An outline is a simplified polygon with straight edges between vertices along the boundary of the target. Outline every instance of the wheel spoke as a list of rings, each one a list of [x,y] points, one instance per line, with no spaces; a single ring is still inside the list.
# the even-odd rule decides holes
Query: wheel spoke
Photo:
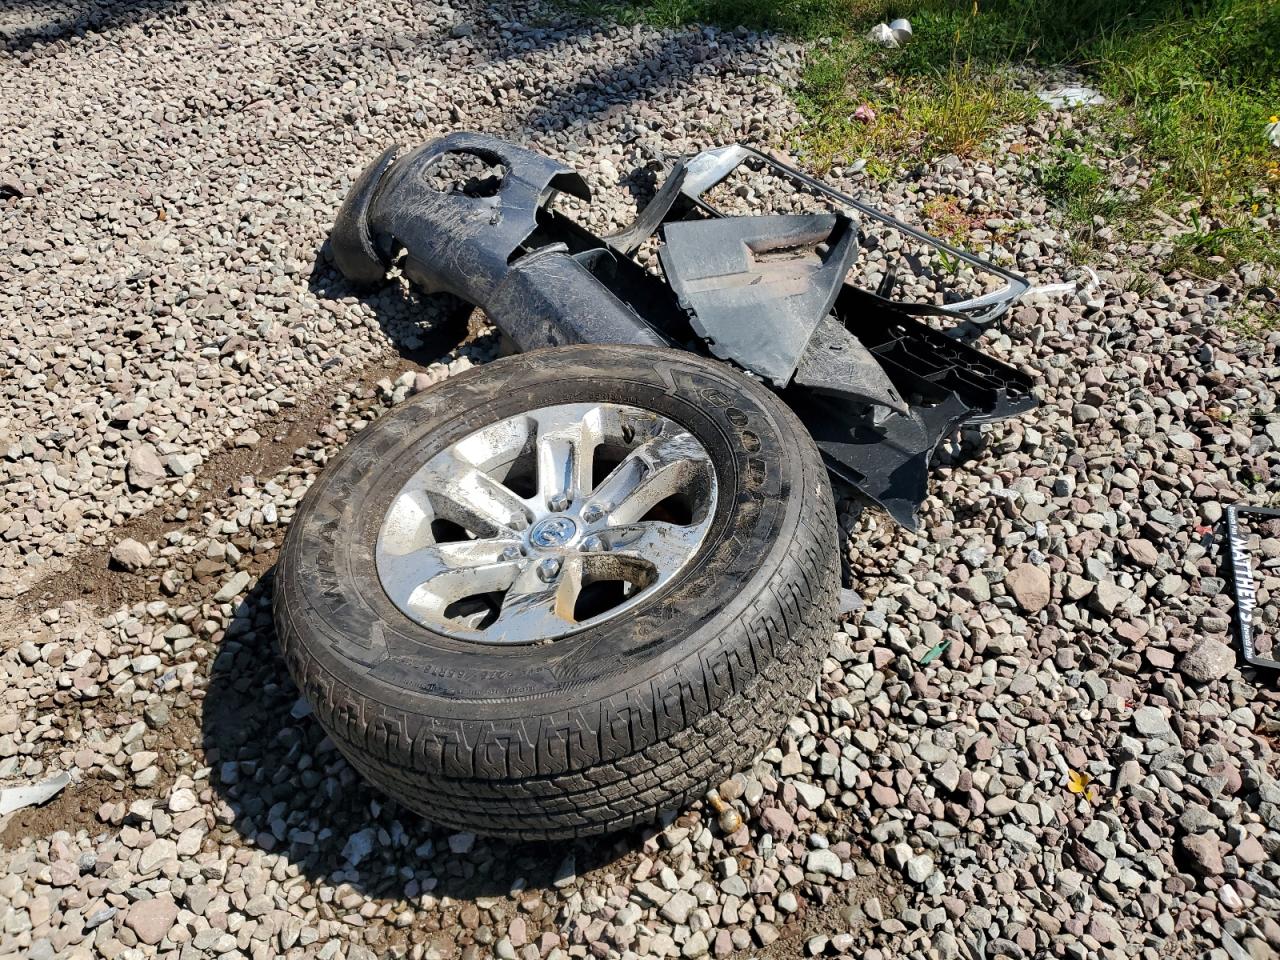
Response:
[[[520,549],[518,540],[494,538],[428,545],[395,557],[395,563],[382,563],[380,578],[389,598],[396,604],[426,610],[442,609],[451,601],[465,596],[505,589],[514,581],[519,569],[520,559],[503,559],[504,551]]]
[[[669,496],[681,490],[685,483],[692,481],[696,472],[710,469],[710,464],[700,444],[686,431],[677,430],[650,439],[629,453],[592,493],[589,500],[610,516],[610,524],[628,524],[639,520],[653,507]]]
[[[703,536],[703,525],[682,525],[659,521],[647,521],[620,527],[611,528],[603,533],[612,555],[635,557],[653,566],[655,574],[654,584],[664,582],[685,564]]]
[[[598,441],[598,434],[590,428],[584,419],[565,425],[559,425],[545,431],[540,429],[537,440],[537,460],[538,494],[543,504],[548,505],[553,499],[562,496],[573,502],[589,489],[591,484],[592,452]]]
[[[530,513],[521,498],[506,486],[478,468],[450,454],[446,454],[435,462],[425,478],[431,492],[431,500],[437,516],[449,520],[482,537],[514,536],[528,525]]]

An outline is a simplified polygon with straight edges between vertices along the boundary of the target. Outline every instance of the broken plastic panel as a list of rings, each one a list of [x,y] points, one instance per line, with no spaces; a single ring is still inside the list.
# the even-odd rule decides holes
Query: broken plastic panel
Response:
[[[666,276],[682,307],[689,311],[694,329],[705,339],[712,354],[723,359],[754,358],[752,371],[781,388],[788,385],[818,323],[828,315],[858,249],[856,227],[848,218],[829,215],[737,217],[668,223],[659,255]]]
[[[31,785],[8,787],[0,789],[0,817],[29,806],[38,806],[47,802],[64,789],[71,781],[70,775],[64,771]]]

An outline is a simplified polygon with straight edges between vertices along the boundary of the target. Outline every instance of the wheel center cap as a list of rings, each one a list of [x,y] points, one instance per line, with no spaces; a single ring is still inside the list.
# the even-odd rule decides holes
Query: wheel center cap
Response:
[[[560,516],[547,518],[535,524],[529,535],[530,542],[538,547],[548,548],[562,546],[571,540],[577,533],[577,525],[571,518]]]

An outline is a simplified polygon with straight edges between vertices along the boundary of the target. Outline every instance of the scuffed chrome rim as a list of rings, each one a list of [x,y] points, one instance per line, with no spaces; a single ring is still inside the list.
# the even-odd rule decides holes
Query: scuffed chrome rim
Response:
[[[715,511],[718,478],[704,446],[686,430],[662,415],[632,406],[608,403],[575,403],[542,407],[477,430],[436,455],[415,472],[392,499],[375,544],[377,575],[388,597],[407,616],[426,627],[457,638],[502,645],[548,642],[618,617],[668,583],[694,558],[707,536]],[[598,457],[609,471],[598,483],[592,483]]]

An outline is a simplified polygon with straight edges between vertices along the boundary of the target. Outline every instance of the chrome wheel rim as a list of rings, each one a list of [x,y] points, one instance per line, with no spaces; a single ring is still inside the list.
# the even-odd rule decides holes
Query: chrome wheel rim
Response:
[[[609,403],[573,403],[542,407],[478,429],[427,460],[393,497],[378,534],[375,559],[379,580],[389,600],[409,618],[440,633],[475,642],[502,645],[545,643],[615,619],[653,595],[689,565],[704,544],[713,519],[718,487],[715,469],[702,443],[672,419],[638,407]]]

